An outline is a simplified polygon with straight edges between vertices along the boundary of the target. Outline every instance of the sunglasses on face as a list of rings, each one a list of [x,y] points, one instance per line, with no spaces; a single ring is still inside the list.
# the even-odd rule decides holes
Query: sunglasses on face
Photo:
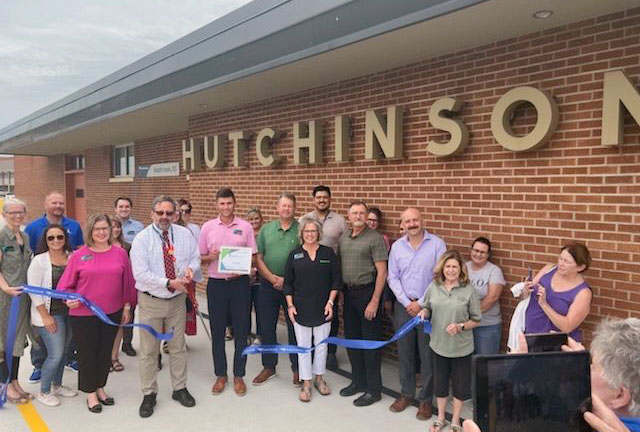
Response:
[[[165,215],[170,217],[174,215],[175,213],[175,211],[154,211],[154,212],[157,216],[161,216]]]
[[[47,241],[51,241],[56,240],[62,241],[66,238],[65,237],[64,235],[57,235],[55,236],[51,235],[46,237]]]

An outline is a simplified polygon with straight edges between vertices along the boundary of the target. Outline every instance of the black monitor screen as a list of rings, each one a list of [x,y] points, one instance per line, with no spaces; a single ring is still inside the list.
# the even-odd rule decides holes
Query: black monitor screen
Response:
[[[582,418],[582,413],[590,397],[590,361],[588,352],[572,353],[555,352],[553,353],[540,353],[488,356],[478,356],[474,358],[474,417],[483,432],[564,432],[589,430]]]

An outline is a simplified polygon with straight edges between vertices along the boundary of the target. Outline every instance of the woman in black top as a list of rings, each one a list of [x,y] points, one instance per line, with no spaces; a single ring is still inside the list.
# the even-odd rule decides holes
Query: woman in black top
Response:
[[[319,244],[322,231],[322,224],[315,219],[303,218],[299,225],[299,235],[302,245],[291,252],[286,263],[284,281],[284,292],[288,306],[288,315],[294,326],[298,347],[312,347],[312,340],[317,343],[329,336],[334,302],[341,283],[341,275],[337,257],[331,248]],[[299,354],[299,372],[303,385],[299,398],[305,403],[311,400],[311,383],[314,373],[316,376],[314,385],[320,394],[327,395],[331,392],[323,377],[326,369],[327,344],[316,345],[313,362],[310,354]]]

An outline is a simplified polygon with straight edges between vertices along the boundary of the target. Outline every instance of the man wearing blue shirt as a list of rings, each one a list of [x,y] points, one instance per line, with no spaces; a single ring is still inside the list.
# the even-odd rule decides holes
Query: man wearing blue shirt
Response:
[[[29,236],[30,246],[35,253],[38,244],[43,233],[48,225],[54,223],[61,224],[66,231],[72,248],[76,249],[84,244],[82,229],[77,221],[64,216],[65,208],[65,199],[63,195],[55,190],[46,195],[44,205],[45,212],[42,217],[34,220],[26,226],[25,231]],[[46,346],[40,342],[38,347],[34,346],[31,351],[31,361],[34,367],[34,370],[29,378],[29,382],[34,383],[40,381],[42,366],[47,356]],[[69,358],[67,360],[67,366],[77,372],[77,363],[73,358],[73,350],[70,350]]]
[[[46,195],[44,204],[45,212],[42,217],[34,220],[26,226],[25,231],[29,236],[31,249],[35,251],[42,235],[45,229],[49,224],[56,223],[62,225],[66,231],[72,248],[76,249],[80,246],[84,245],[83,234],[79,223],[72,219],[64,216],[65,208],[65,199],[63,195],[57,191],[53,191]]]
[[[115,200],[114,205],[115,213],[121,221],[122,225],[122,233],[125,241],[130,244],[132,243],[135,236],[144,229],[144,225],[140,222],[130,217],[133,205],[131,199],[127,197],[119,197]]]
[[[422,216],[418,209],[408,208],[401,214],[401,224],[406,234],[394,243],[389,256],[388,273],[388,284],[397,299],[394,306],[393,323],[397,331],[408,320],[416,316],[421,309],[417,300],[423,296],[433,277],[433,270],[439,258],[447,250],[444,241],[423,228]],[[415,356],[419,354],[421,385],[417,397],[419,407],[416,417],[420,420],[428,420],[432,414],[432,405],[433,391],[430,341],[429,336],[415,329],[397,342],[401,394],[390,407],[391,412],[401,412],[411,404],[416,392],[416,377]]]

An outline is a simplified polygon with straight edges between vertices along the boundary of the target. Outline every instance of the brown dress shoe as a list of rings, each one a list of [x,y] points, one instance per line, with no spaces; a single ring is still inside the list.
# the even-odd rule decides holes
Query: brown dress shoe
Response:
[[[221,394],[223,392],[227,382],[227,377],[225,376],[221,376],[223,377],[217,377],[217,378],[211,390],[212,394],[217,395]]]
[[[431,418],[432,416],[432,407],[431,403],[424,402],[420,402],[419,405],[418,411],[415,417],[419,420],[427,420]]]
[[[276,374],[275,370],[270,368],[263,368],[263,370],[253,379],[252,383],[254,386],[258,386],[263,384],[268,380],[275,376]]]
[[[245,383],[242,377],[234,377],[234,389],[235,393],[239,396],[243,396],[246,394],[247,390]]]
[[[411,403],[411,398],[403,395],[402,395],[397,398],[389,408],[391,412],[401,412],[405,410]]]
[[[294,373],[293,371],[293,376],[292,383],[294,387],[301,387],[302,385],[302,383],[299,377],[299,374],[296,370]]]

